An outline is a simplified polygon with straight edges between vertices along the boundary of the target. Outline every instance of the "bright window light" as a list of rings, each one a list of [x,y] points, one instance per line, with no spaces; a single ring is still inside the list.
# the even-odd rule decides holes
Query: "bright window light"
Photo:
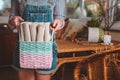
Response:
[[[0,0],[0,11],[4,8],[4,4],[3,0]]]

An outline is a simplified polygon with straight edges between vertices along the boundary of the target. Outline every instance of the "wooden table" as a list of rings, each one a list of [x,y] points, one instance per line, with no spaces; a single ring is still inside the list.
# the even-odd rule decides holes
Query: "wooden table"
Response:
[[[56,41],[58,45],[58,53],[72,52],[77,52],[84,51],[88,51],[92,50],[98,52],[96,51],[100,51],[107,50],[116,46],[119,42],[115,42],[114,40],[113,46],[101,45],[101,43],[90,43],[86,41],[81,41],[81,44],[77,44],[74,42],[66,40],[58,40]]]
[[[93,76],[96,75],[91,73],[94,73],[92,70],[93,65],[92,62],[88,62],[91,61],[92,61],[93,58],[103,56],[107,54],[108,53],[109,55],[109,52],[114,50],[117,49],[115,50],[120,51],[120,47],[118,47],[119,42],[116,42],[114,41],[112,46],[102,45],[99,43],[89,43],[86,41],[81,41],[81,43],[79,44],[75,44],[77,43],[66,40],[58,40],[56,41],[58,45],[58,54],[59,52],[58,56],[62,54],[64,54],[64,55],[68,53],[68,54],[71,53],[72,53],[72,56],[68,57],[62,57],[58,58],[58,69],[62,64],[72,62],[79,62],[79,64],[75,67],[78,68],[76,67],[81,67],[80,65],[87,62],[88,64],[88,74],[89,80],[93,80],[97,80],[95,79],[96,78],[93,79]],[[94,53],[86,56],[76,56],[76,52],[86,52],[87,51],[93,52]],[[74,80],[79,80],[79,75],[78,71],[79,73],[78,69],[73,69],[75,70],[74,73]],[[97,73],[97,77],[98,78],[100,79],[97,79],[98,80],[108,80],[106,79],[105,79],[104,75],[100,75],[99,77]],[[103,62],[103,64],[107,64],[105,63],[103,61],[104,61],[104,57],[102,57],[102,59],[98,62],[100,62],[99,66],[100,64],[101,66],[101,62]],[[64,80],[64,73],[63,71],[62,80]],[[101,72],[104,74],[107,72]],[[63,70],[64,72],[64,67]],[[79,53],[81,54],[83,54],[81,53]],[[104,65],[102,66],[104,67]],[[83,53],[84,54],[86,53]]]

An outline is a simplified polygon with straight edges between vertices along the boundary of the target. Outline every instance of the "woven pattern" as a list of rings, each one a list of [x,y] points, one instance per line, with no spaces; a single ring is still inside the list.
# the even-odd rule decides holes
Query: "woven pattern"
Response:
[[[39,55],[39,54],[42,54],[42,55],[47,55],[47,54],[52,52],[52,41],[51,42],[49,41],[49,42],[25,42],[25,41],[20,41],[20,52],[25,55],[25,54],[28,55],[29,54],[29,55],[32,55],[33,54],[33,55],[37,55],[37,54]],[[34,53],[34,54],[33,53]]]
[[[45,69],[50,68],[51,68],[52,64],[51,66],[52,60],[52,55],[31,55],[33,56],[29,55],[23,55],[21,52],[20,59],[20,63],[21,65],[20,66],[24,68],[34,68],[32,69],[37,68]]]
[[[51,68],[52,64],[52,42],[32,42],[20,41],[20,67],[25,68],[34,68],[32,69],[39,68],[44,69]]]
[[[20,53],[19,57],[20,55],[19,61],[20,59],[20,67],[23,68],[41,69],[47,69],[51,68],[53,59],[53,53],[52,49],[53,45],[52,46],[53,42],[53,34],[54,33],[50,34],[49,27],[50,23],[48,22],[49,23],[39,22],[22,22],[20,26],[19,35],[19,49]]]

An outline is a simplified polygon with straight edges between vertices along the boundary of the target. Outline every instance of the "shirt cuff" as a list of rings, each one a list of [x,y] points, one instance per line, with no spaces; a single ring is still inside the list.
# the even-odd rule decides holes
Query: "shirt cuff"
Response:
[[[64,20],[64,16],[55,16],[55,19],[58,19],[62,21],[62,24],[60,28],[61,30],[63,28],[65,23]]]

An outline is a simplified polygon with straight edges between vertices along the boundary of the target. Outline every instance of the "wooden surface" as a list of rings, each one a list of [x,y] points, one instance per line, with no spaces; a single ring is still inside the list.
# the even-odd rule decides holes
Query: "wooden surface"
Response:
[[[103,60],[106,54],[107,55],[112,54],[118,52],[120,52],[120,43],[115,41],[112,41],[113,45],[109,46],[111,45],[103,45],[100,43],[90,43],[86,41],[81,41],[80,44],[75,44],[77,43],[73,42],[66,40],[58,40],[56,41],[58,45],[58,53],[59,53],[58,55],[62,54],[66,55],[67,54],[73,53],[71,57],[68,57],[58,58],[58,69],[62,64],[72,62],[80,62],[75,66],[78,67],[74,69],[74,80],[79,80],[79,75],[81,74],[77,72],[80,71],[80,67],[83,66],[83,62],[84,64],[88,64],[88,79],[91,80],[97,80],[95,79],[102,80],[108,80],[104,78],[106,77],[106,70],[104,70]],[[82,52],[86,52],[89,51],[94,51],[94,53],[86,56],[77,56],[75,55],[76,53],[77,52],[81,54],[86,54]],[[61,77],[61,80],[64,80],[64,77]],[[64,71],[64,67],[63,70],[61,71]],[[97,68],[98,66],[99,66],[99,68]],[[96,70],[93,69],[96,68]],[[61,73],[64,74],[64,72]],[[100,66],[99,65],[101,65],[101,68]],[[93,64],[94,62],[94,66]],[[97,63],[99,64],[96,64]]]
[[[120,46],[119,42],[117,42],[113,41],[113,45],[111,46],[103,45],[100,43],[90,43],[86,41],[81,41],[81,44],[77,44],[74,42],[66,40],[58,40],[56,41],[58,45],[58,53],[62,53],[73,52],[88,51],[92,50],[95,51],[99,51],[103,50],[101,51],[111,49],[115,47],[119,44]]]
[[[12,33],[12,31],[10,30],[0,30],[0,66],[5,65],[11,65],[13,60],[14,46],[15,48],[16,38],[16,34]]]

